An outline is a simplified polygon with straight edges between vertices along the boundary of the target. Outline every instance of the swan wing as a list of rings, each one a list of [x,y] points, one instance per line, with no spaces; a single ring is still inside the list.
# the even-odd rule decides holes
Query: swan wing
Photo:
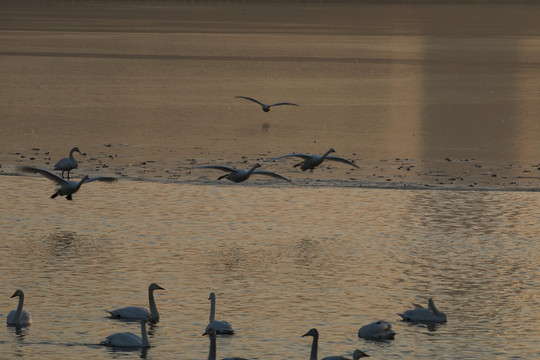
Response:
[[[116,180],[118,179],[113,177],[97,176],[99,177],[95,177],[89,178],[83,181],[86,183],[94,181],[112,182],[118,181]]]
[[[129,347],[138,347],[142,346],[142,342],[141,338],[137,335],[133,333],[129,332],[125,332],[123,333],[117,333],[107,336],[105,340],[102,341],[101,344],[110,346]]]
[[[51,180],[54,181],[60,185],[64,185],[69,183],[70,182],[66,180],[56,174],[52,172],[47,170],[34,167],[30,167],[26,166],[20,168],[21,171],[29,173],[38,173]]]
[[[415,303],[412,303],[412,304],[415,308],[419,308],[419,309],[423,308],[423,306]]]
[[[416,322],[425,323],[442,323],[446,322],[446,317],[444,314],[438,315],[432,311],[426,308],[415,308],[417,309],[408,310],[402,313],[398,313],[399,317],[400,315],[404,321]]]
[[[277,103],[271,104],[269,105],[270,107],[282,105],[286,105],[299,106],[298,104],[287,102],[279,102]]]
[[[237,172],[238,170],[234,168],[222,165],[206,165],[202,166],[198,166],[193,168],[194,169],[200,169],[207,168],[220,170],[228,172]]]
[[[30,313],[24,309],[21,313],[21,317],[20,322],[16,322],[16,310],[13,310],[8,313],[7,318],[7,324],[10,325],[27,325],[32,324],[32,319]]]
[[[262,106],[263,106],[267,105],[258,100],[254,98],[245,96],[236,96],[236,98],[242,98],[248,100],[249,100],[258,104]]]
[[[340,162],[344,163],[358,168],[358,165],[349,160],[346,159],[338,156],[328,156],[324,159]]]
[[[108,311],[111,315],[112,318],[127,319],[144,319],[144,320],[148,319],[151,315],[150,311],[143,307],[129,306],[131,307],[126,307],[118,309],[112,311]]]
[[[265,175],[267,176],[274,177],[274,178],[286,180],[286,181],[291,182],[291,180],[283,176],[273,172],[262,170],[255,170],[251,173],[254,174]]]
[[[284,158],[291,157],[299,157],[305,159],[313,158],[312,157],[312,155],[300,153],[294,153],[286,155],[285,155],[268,159],[264,161],[273,161]]]
[[[73,161],[69,158],[62,158],[55,164],[54,169],[57,170],[70,170],[74,169],[78,167],[78,163],[77,161]]]
[[[224,321],[215,320],[208,324],[206,329],[206,333],[208,333],[210,328],[214,328],[216,332],[216,334],[233,334],[235,331],[229,322],[225,321]]]

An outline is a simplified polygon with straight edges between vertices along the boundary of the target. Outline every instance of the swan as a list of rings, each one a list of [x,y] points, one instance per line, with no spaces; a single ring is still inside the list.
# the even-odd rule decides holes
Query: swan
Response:
[[[301,337],[312,336],[313,338],[311,350],[310,356],[310,360],[317,360],[319,331],[315,328],[312,328],[305,334]],[[360,359],[362,357],[368,357],[370,356],[357,348],[352,355],[354,360]],[[342,356],[329,356],[322,359],[323,360],[351,360],[347,358]]]
[[[416,322],[433,323],[446,323],[447,319],[446,315],[435,307],[433,299],[429,297],[428,304],[428,308],[425,308],[420,305],[412,303],[416,309],[408,310],[402,313],[398,313],[399,317],[400,315],[404,321]]]
[[[229,322],[223,321],[215,320],[215,308],[216,296],[214,292],[211,292],[208,299],[211,300],[211,308],[210,312],[209,323],[207,326],[203,335],[206,335],[211,328],[215,329],[217,334],[234,334],[235,330],[234,330]]]
[[[50,171],[38,168],[32,167],[23,167],[19,169],[24,172],[33,173],[38,173],[55,182],[60,186],[57,190],[50,198],[54,198],[58,196],[66,196],[66,200],[72,200],[72,195],[77,192],[84,183],[95,181],[113,182],[117,180],[117,178],[100,176],[91,178],[86,175],[82,178],[79,182],[66,180],[54,173]]]
[[[73,153],[76,152],[81,153],[78,147],[73,147],[69,153],[69,157],[60,159],[54,166],[54,170],[61,170],[62,172],[62,178],[64,178],[64,171],[67,171],[67,180],[69,180],[69,174],[71,170],[76,168],[78,167],[78,163],[73,156]]]
[[[126,307],[110,311],[107,310],[111,315],[112,318],[123,319],[147,319],[153,322],[159,322],[159,314],[155,302],[153,294],[154,290],[166,290],[154,282],[149,286],[148,293],[150,311],[143,307],[138,307],[134,306]]]
[[[210,344],[209,351],[208,360],[216,360],[217,358],[216,334],[216,331],[214,327],[209,327],[207,330],[207,335],[209,336],[210,340]],[[221,360],[245,360],[247,359],[236,357],[228,357]]]
[[[141,328],[141,337],[133,333],[129,332],[117,333],[107,336],[101,343],[102,345],[118,347],[139,347],[146,348],[150,347],[146,329],[146,320],[140,320]]]
[[[32,324],[32,320],[31,316],[29,312],[23,309],[24,299],[24,293],[21,289],[17,289],[11,298],[15,297],[19,297],[19,302],[16,310],[11,310],[7,316],[7,325],[28,325]]]
[[[379,320],[380,321],[373,322],[360,328],[358,332],[358,337],[361,338],[373,340],[393,340],[396,334],[391,328],[391,324],[387,321]]]
[[[296,104],[288,102],[279,102],[271,104],[266,104],[254,98],[245,96],[236,96],[236,98],[241,98],[249,100],[258,104],[262,106],[262,110],[265,112],[269,112],[271,107],[276,106],[285,105],[300,106]]]
[[[194,167],[194,169],[198,169],[207,168],[216,169],[229,172],[228,174],[220,176],[218,180],[225,178],[229,180],[237,183],[242,182],[248,179],[252,175],[265,175],[284,180],[290,182],[292,181],[283,176],[269,171],[261,170],[254,170],[262,165],[257,163],[251,168],[247,170],[236,169],[231,167],[220,165],[209,165]]]
[[[312,155],[300,153],[294,153],[273,158],[266,160],[267,161],[273,161],[284,158],[291,157],[299,157],[304,159],[303,161],[293,166],[295,167],[300,166],[302,171],[311,170],[318,166],[325,160],[331,160],[341,162],[358,168],[358,165],[344,158],[337,156],[329,156],[330,153],[335,152],[334,148],[330,148],[327,152],[322,155]]]

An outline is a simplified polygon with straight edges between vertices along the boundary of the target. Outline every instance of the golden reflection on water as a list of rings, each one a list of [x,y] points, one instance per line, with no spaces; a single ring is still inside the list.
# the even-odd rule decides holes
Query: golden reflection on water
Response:
[[[49,199],[46,179],[23,177],[3,177],[0,188],[7,195],[7,189],[26,188],[24,198],[8,194],[0,209],[8,217],[0,219],[5,257],[11,260],[0,266],[6,289],[24,288],[26,295],[25,307],[31,311],[35,324],[21,332],[24,344],[15,345],[9,331],[0,335],[0,341],[13,356],[23,347],[28,356],[45,359],[76,353],[79,358],[97,358],[110,351],[95,345],[106,335],[120,331],[137,331],[139,326],[107,319],[104,310],[129,305],[147,306],[146,288],[150,282],[157,282],[167,290],[155,295],[162,321],[151,329],[148,357],[199,358],[208,354],[208,340],[200,336],[208,320],[210,290],[217,292],[217,317],[230,321],[239,333],[230,338],[218,338],[218,354],[258,357],[262,351],[271,358],[308,356],[310,344],[299,336],[313,326],[321,331],[321,355],[360,348],[381,357],[432,358],[447,354],[476,358],[497,339],[505,354],[533,354],[537,351],[529,325],[539,321],[534,311],[538,284],[538,214],[536,193],[368,190],[347,188],[238,186],[204,186],[125,181],[112,185],[95,183],[76,194],[73,201]],[[426,303],[429,296],[435,296],[438,305],[449,317],[448,324],[431,328],[401,323],[395,314],[411,307],[410,302]],[[381,318],[391,321],[399,334],[394,342],[379,344],[357,340],[356,332],[361,325]],[[1,309],[11,309],[17,305],[6,295],[0,299]],[[517,324],[510,333],[500,330],[507,323]]]

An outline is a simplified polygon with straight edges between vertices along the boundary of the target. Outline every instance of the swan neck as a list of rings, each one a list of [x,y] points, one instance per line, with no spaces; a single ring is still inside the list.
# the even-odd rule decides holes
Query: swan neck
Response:
[[[213,297],[211,298],[211,302],[210,319],[209,317],[210,322],[213,322],[215,319],[215,297]]]
[[[149,304],[152,321],[157,322],[159,321],[159,314],[156,306],[152,289],[149,289]]]
[[[141,321],[141,332],[142,346],[144,347],[148,347],[150,346],[147,334],[146,327],[146,323],[145,321]]]
[[[210,332],[209,334],[210,340],[210,347],[209,351],[208,360],[216,360],[217,356],[216,336],[215,333]]]
[[[332,149],[329,149],[322,157],[323,159],[327,157],[332,151]]]
[[[318,334],[313,335],[313,339],[311,351],[310,360],[317,360],[318,353],[317,355],[318,349]]]
[[[19,300],[18,305],[16,311],[15,318],[15,322],[17,323],[21,323],[21,319],[23,306],[24,302],[24,294],[20,294],[22,295],[19,295]]]
[[[70,152],[69,157],[71,161],[75,161],[75,159],[73,155],[73,154],[75,151],[75,149],[72,149]]]
[[[249,169],[248,174],[252,174],[252,173],[255,169],[259,167],[260,166],[257,165],[253,166],[253,167]]]

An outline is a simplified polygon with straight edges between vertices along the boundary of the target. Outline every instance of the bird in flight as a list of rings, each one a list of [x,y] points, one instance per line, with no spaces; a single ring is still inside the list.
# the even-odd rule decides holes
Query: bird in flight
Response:
[[[258,104],[261,105],[263,111],[265,112],[269,112],[271,108],[272,107],[276,106],[285,105],[300,106],[296,104],[288,102],[279,102],[271,104],[266,104],[256,99],[251,97],[241,96],[236,96],[236,98],[241,98],[249,100]]]
[[[295,167],[301,166],[302,171],[311,170],[318,166],[325,160],[329,160],[341,162],[358,168],[358,165],[347,159],[337,156],[330,156],[329,154],[336,151],[331,147],[325,154],[321,155],[314,155],[299,153],[294,153],[273,158],[266,160],[267,161],[273,161],[284,158],[291,157],[299,157],[304,159],[303,161],[293,166]]]

